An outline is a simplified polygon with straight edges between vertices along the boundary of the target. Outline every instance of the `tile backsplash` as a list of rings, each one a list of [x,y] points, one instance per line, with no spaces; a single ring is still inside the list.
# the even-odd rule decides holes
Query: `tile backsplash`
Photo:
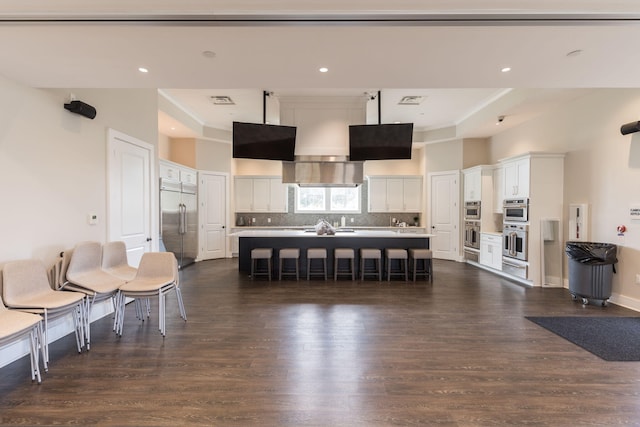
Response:
[[[404,222],[409,226],[415,225],[414,217],[418,217],[418,225],[421,220],[421,215],[416,212],[370,213],[367,211],[368,203],[368,190],[367,192],[366,182],[362,185],[361,192],[361,213],[351,213],[347,214],[333,213],[295,213],[295,188],[291,185],[288,191],[288,213],[247,213],[239,212],[235,214],[235,225],[256,226],[279,226],[283,227],[292,226],[314,226],[321,218],[331,223],[340,225],[343,215],[346,220],[345,227],[357,227],[361,226],[372,227],[382,226],[387,227],[392,225],[392,218],[399,222]]]

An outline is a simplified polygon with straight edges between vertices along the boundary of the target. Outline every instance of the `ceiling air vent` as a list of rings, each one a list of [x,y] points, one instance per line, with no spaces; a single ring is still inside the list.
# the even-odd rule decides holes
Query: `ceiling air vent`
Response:
[[[235,102],[228,96],[210,96],[210,98],[211,102],[215,105],[235,105]]]
[[[398,105],[418,105],[424,100],[424,96],[405,96],[399,101]]]

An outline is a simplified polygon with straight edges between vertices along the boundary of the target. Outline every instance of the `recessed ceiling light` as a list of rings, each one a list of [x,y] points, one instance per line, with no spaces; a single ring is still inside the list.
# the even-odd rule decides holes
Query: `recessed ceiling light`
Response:
[[[501,70],[501,72],[506,73],[510,71],[511,71],[511,67],[503,67]]]
[[[149,70],[147,68],[143,67],[139,67],[138,70],[139,72],[144,73],[148,73]]]
[[[319,67],[319,71],[322,73],[327,73],[329,71],[327,67],[321,67],[320,69]]]
[[[202,55],[207,58],[214,58],[216,57],[216,53],[212,51],[208,50],[206,50],[202,52]]]

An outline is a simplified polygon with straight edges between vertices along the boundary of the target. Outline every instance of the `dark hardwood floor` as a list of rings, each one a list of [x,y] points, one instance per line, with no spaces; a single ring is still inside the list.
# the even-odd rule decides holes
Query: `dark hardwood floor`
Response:
[[[464,426],[595,426],[640,425],[640,362],[606,362],[523,318],[528,315],[580,315],[635,316],[639,314],[613,305],[604,308],[573,303],[565,289],[527,289],[490,273],[461,263],[435,261],[435,283],[320,281],[251,281],[237,270],[237,260],[218,260],[198,263],[183,270],[182,287],[189,322],[180,319],[174,294],[167,296],[167,336],[163,339],[158,331],[157,307],[153,300],[151,321],[137,322],[132,304],[128,305],[123,338],[114,336],[110,316],[93,323],[91,351],[77,354],[71,335],[51,344],[51,365],[40,386],[30,381],[27,357],[0,369],[0,423],[7,425],[56,425],[161,426],[197,425],[220,426],[406,426],[413,425]]]

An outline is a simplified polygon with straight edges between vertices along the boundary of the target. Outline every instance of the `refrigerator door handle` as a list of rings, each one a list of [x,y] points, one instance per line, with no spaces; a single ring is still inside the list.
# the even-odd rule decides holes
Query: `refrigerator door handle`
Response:
[[[185,233],[185,225],[186,211],[186,207],[183,203],[179,204],[179,234],[184,235]]]

